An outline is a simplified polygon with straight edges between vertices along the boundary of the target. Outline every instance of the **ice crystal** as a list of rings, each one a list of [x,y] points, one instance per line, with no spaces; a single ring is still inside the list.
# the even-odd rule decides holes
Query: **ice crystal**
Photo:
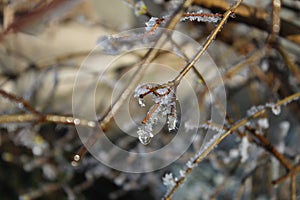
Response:
[[[150,20],[145,23],[146,27],[146,31],[151,31],[154,26],[156,25],[158,18],[156,17],[152,17],[149,19]]]
[[[271,108],[272,113],[275,115],[279,115],[281,112],[281,107],[273,103],[267,103],[266,106],[267,107]]]
[[[152,131],[152,127],[148,124],[149,125],[139,127],[137,132],[138,136],[139,139],[142,144],[145,145],[149,144],[153,136]]]
[[[186,175],[186,174],[185,170],[179,170],[179,173],[181,177],[185,177]]]
[[[281,107],[276,105],[272,106],[271,108],[274,115],[279,115],[281,112]]]
[[[187,167],[191,169],[195,167],[196,167],[196,165],[194,161],[196,157],[197,156],[194,157],[187,162],[186,165]]]
[[[209,121],[208,122],[200,125],[199,128],[202,128],[206,130],[210,130],[220,133],[225,133],[226,130],[221,127],[218,127],[217,123],[216,125],[210,124],[213,122]]]
[[[217,23],[220,19],[220,17],[211,15],[205,15],[202,10],[200,10],[196,12],[189,12],[185,15],[188,15],[184,17],[180,20],[183,21],[188,21],[186,20],[195,21],[202,22]]]
[[[261,129],[265,129],[269,128],[269,123],[267,118],[262,118],[260,119],[259,119],[257,123],[258,123],[259,127],[263,128]]]
[[[260,105],[258,106],[252,106],[247,112],[247,114],[249,117],[254,115],[258,112],[265,108],[264,106]]]
[[[169,189],[170,189],[176,185],[176,183],[173,177],[173,174],[171,173],[167,173],[163,178],[163,184]]]
[[[151,44],[155,41],[156,41],[159,31],[154,32],[156,33],[151,34],[147,34],[147,32],[140,32],[136,33],[115,35],[107,36],[102,36],[98,39],[97,44],[99,45],[99,49],[104,53],[110,55],[117,55],[125,51],[132,49],[133,47],[137,47],[145,45],[147,45],[151,46]]]

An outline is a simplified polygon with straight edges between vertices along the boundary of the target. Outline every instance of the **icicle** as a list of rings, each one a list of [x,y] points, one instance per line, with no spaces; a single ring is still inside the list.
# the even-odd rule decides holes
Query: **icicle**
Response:
[[[171,131],[175,130],[176,128],[177,121],[177,117],[173,115],[169,115],[168,118],[167,122],[168,124],[168,130]]]

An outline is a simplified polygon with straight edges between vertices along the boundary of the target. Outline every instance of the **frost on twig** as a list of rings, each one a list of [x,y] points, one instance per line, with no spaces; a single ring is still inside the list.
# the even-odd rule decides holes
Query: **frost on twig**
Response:
[[[188,12],[184,14],[182,19],[180,20],[183,21],[189,21],[187,20],[194,21],[203,22],[216,23],[220,21],[222,16],[221,14],[217,14],[205,13],[201,10],[199,10],[195,12]]]
[[[169,190],[173,188],[176,184],[176,177],[175,180],[172,173],[168,173],[161,179],[163,179],[163,183],[168,189]]]
[[[143,99],[146,95],[150,94],[154,102],[154,104],[149,110],[146,116],[142,122],[142,126],[139,127],[137,132],[140,142],[145,145],[149,144],[153,136],[153,128],[158,121],[160,117],[167,117],[167,122],[169,131],[175,130],[177,122],[176,105],[176,87],[167,84],[165,85],[152,84],[148,83],[148,84],[139,85],[135,90],[134,97],[138,98],[138,101],[141,107],[145,106]]]
[[[129,50],[135,47],[145,46],[145,45],[150,47],[156,41],[162,30],[162,29],[170,17],[171,16],[167,15],[160,18],[152,16],[145,23],[146,27],[138,32],[127,34],[129,33],[122,33],[117,35],[105,36],[100,37],[97,42],[102,52],[107,54],[114,55],[120,54],[124,51]],[[203,22],[216,23],[220,21],[222,14],[206,13],[200,10],[193,12],[188,12],[183,14],[181,21],[189,21],[187,20],[194,21]],[[147,10],[143,10],[143,2],[139,1],[140,3],[135,4],[130,1],[125,1],[128,3],[136,10],[136,6],[138,6],[138,12],[141,14],[148,14]]]

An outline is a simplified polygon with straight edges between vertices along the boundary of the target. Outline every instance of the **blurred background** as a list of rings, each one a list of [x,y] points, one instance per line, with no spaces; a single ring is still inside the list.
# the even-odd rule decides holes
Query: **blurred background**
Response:
[[[82,144],[73,123],[67,123],[66,117],[72,115],[72,95],[75,78],[81,64],[102,38],[123,31],[141,27],[152,17],[168,16],[182,1],[162,0],[141,1],[103,0],[0,0],[1,35],[0,40],[0,199],[142,199],[160,199],[166,190],[161,177],[167,172],[178,173],[189,159],[202,147],[205,136],[205,130],[199,130],[199,137],[182,157],[171,165],[151,173],[133,174],[121,172],[107,167],[87,153],[80,163],[72,165],[72,159]],[[208,53],[220,70],[226,90],[228,117],[235,122],[249,116],[249,111],[256,106],[276,101],[299,91],[300,77],[300,2],[291,0],[282,0],[278,10],[273,1],[245,0],[241,9],[230,18],[212,45],[208,48]],[[281,106],[279,113],[268,111],[260,118],[252,121],[225,139],[200,165],[196,167],[176,193],[173,199],[289,199],[296,195],[298,200],[300,193],[300,177],[295,175],[294,183],[287,179],[275,186],[271,183],[288,172],[261,141],[253,136],[253,132],[263,136],[293,167],[299,163],[300,143],[300,102],[296,101],[289,105]],[[175,28],[202,44],[217,24],[193,21],[182,21]],[[195,0],[191,11],[202,9],[206,13],[224,13],[234,1],[224,1]],[[109,72],[110,81],[115,84],[124,72],[128,71],[133,63],[141,60],[146,52],[137,52],[134,56],[116,63]],[[99,88],[98,105],[99,117],[106,111],[110,102],[104,96],[111,93],[113,88],[107,86]],[[204,99],[208,96],[197,77],[193,74],[194,85],[199,95],[199,106],[204,114],[212,105],[207,105]],[[184,61],[166,53],[156,59],[179,71]],[[49,115],[66,116],[63,119],[39,121],[39,118],[28,119],[31,113]],[[125,140],[117,126],[113,123],[110,130],[114,135],[113,140],[120,143]],[[127,148],[134,151],[143,148],[137,140],[126,141]],[[168,143],[172,135],[163,134],[161,144]],[[159,72],[150,70],[146,75],[154,77]],[[279,30],[274,29],[277,19],[279,19]],[[226,129],[231,126],[228,121],[225,125]],[[95,66],[101,68],[101,62]],[[93,129],[87,125],[85,129]],[[190,51],[190,57],[195,53]],[[296,189],[291,189],[293,183]]]

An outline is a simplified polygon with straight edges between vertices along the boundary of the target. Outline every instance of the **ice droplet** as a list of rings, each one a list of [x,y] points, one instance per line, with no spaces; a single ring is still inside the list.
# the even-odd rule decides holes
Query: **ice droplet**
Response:
[[[138,102],[141,107],[145,107],[145,104],[142,98],[138,98]]]
[[[271,108],[272,111],[274,115],[279,115],[281,112],[281,107],[276,105],[273,105]]]
[[[140,135],[139,138],[140,142],[144,145],[145,145],[149,144],[152,138],[152,137],[145,135]]]
[[[171,131],[176,129],[177,120],[176,116],[170,115],[168,117],[168,122],[167,120],[168,126],[168,130]]]
[[[141,128],[139,128],[138,133],[137,131],[138,137],[139,139],[142,144],[145,145],[149,144],[153,136],[153,134],[151,132],[147,131],[144,130],[143,127]]]
[[[80,159],[81,159],[79,155],[77,154],[73,157],[74,161],[78,162]]]

